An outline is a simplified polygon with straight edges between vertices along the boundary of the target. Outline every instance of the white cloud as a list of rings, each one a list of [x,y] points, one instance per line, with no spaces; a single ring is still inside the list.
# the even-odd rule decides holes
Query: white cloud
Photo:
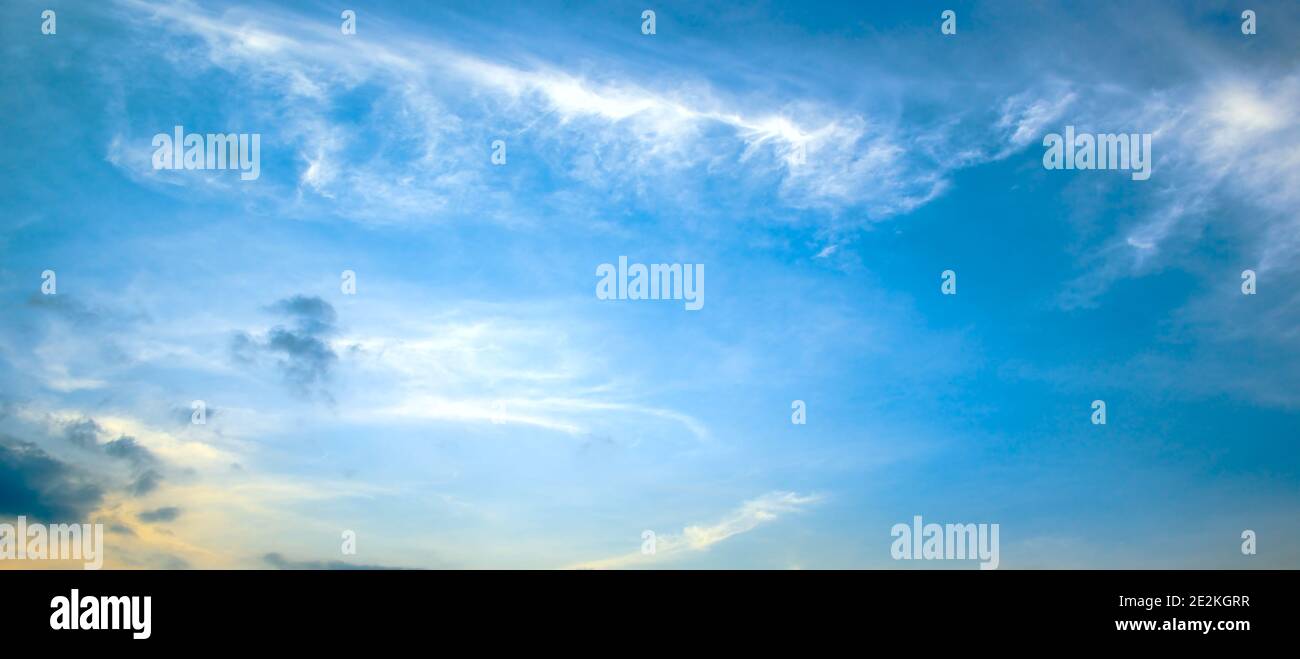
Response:
[[[367,222],[429,221],[462,214],[502,222],[507,215],[527,215],[537,206],[486,173],[486,143],[516,126],[534,136],[529,145],[552,165],[593,187],[594,199],[612,182],[634,191],[645,177],[689,180],[688,170],[700,166],[749,181],[736,194],[759,194],[776,190],[788,206],[837,213],[847,207],[862,207],[868,221],[910,211],[944,193],[949,171],[1006,154],[1004,146],[959,145],[943,124],[910,129],[809,98],[775,104],[764,98],[730,96],[711,85],[685,82],[674,89],[655,91],[627,78],[596,80],[535,61],[529,66],[510,65],[392,30],[358,48],[341,45],[336,24],[287,14],[232,8],[217,16],[188,3],[160,5],[120,0],[155,30],[201,39],[203,51],[197,63],[193,53],[180,56],[185,64],[233,69],[265,81],[272,94],[250,98],[252,104],[272,104],[263,110],[243,109],[259,121],[270,115],[293,116],[291,124],[276,129],[279,140],[288,139],[298,154],[297,170],[279,183],[297,186],[298,196],[281,194],[270,182],[258,189],[268,199],[285,199]],[[1071,101],[1067,96],[1053,104],[1041,99],[1013,98],[1004,109],[1014,149],[1028,142],[1027,136]],[[326,108],[365,82],[383,89],[363,136],[326,112]],[[147,160],[122,156],[122,141],[115,141],[110,162],[139,168]],[[155,178],[136,172],[135,180],[147,183]],[[275,172],[263,169],[264,177],[275,180]],[[131,136],[127,143],[149,143]]]
[[[585,562],[572,566],[576,569],[606,569],[636,566],[676,558],[686,554],[705,551],[730,538],[753,530],[761,526],[775,521],[784,515],[802,512],[809,506],[823,500],[821,495],[803,495],[787,491],[775,491],[747,501],[716,523],[688,525],[678,534],[658,534],[655,541],[655,554],[644,554],[639,551],[604,559]]]
[[[1077,95],[1058,85],[1037,93],[1023,92],[1007,99],[1002,106],[1002,113],[997,123],[997,127],[1009,133],[1005,140],[1008,144],[1005,153],[1039,142],[1047,132],[1056,132],[1048,129],[1062,117],[1067,109],[1075,102]]]
[[[607,379],[608,367],[569,330],[518,310],[508,313],[503,309],[470,314],[465,309],[433,322],[379,321],[363,330],[334,340],[335,349],[355,367],[354,376],[370,384],[363,400],[354,401],[343,414],[348,418],[393,422],[429,420],[477,424],[519,424],[575,436],[610,432],[634,418],[641,429],[653,428],[655,419],[668,423],[660,431],[676,435],[671,426],[701,442],[711,438],[706,424],[685,413],[636,401],[640,387]]]
[[[1214,79],[1165,94],[1126,92],[1128,101],[1114,98],[1086,116],[1093,124],[1153,133],[1154,172],[1144,191],[1150,202],[1134,221],[1122,223],[1108,244],[1093,252],[1086,272],[1069,285],[1062,298],[1065,307],[1091,306],[1117,280],[1184,265],[1209,223],[1217,224],[1221,233],[1238,238],[1244,247],[1241,269],[1249,267],[1261,272],[1300,269],[1300,217],[1294,212],[1300,205],[1300,121],[1293,109],[1300,103],[1300,74],[1294,74],[1261,86],[1235,78]]]

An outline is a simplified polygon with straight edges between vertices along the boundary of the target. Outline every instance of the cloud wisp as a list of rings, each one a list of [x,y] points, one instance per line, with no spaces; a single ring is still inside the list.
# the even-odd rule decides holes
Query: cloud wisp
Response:
[[[574,565],[573,569],[607,569],[643,566],[681,558],[686,555],[705,551],[734,536],[752,531],[759,527],[776,521],[782,516],[803,512],[808,507],[823,500],[825,496],[816,494],[803,495],[787,491],[774,491],[747,501],[719,521],[709,524],[687,526],[678,534],[655,535],[653,552],[639,551],[603,559],[584,562]]]

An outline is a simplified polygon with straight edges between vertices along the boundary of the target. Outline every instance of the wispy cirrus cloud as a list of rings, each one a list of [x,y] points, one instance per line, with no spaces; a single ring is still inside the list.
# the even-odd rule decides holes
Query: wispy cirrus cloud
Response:
[[[489,308],[468,315],[465,309],[436,320],[420,322],[378,322],[336,340],[356,379],[379,383],[367,397],[373,400],[343,414],[350,419],[382,420],[390,423],[443,422],[477,425],[520,425],[577,437],[620,435],[618,428],[630,424],[668,436],[683,435],[697,442],[712,438],[706,423],[686,413],[655,404],[640,392],[646,388],[627,376],[618,377],[608,372],[607,360],[583,347],[586,335],[595,328],[561,323],[532,311]]]
[[[248,10],[235,5],[214,12],[189,3],[155,4],[124,0],[152,36],[162,29],[178,47],[177,74],[189,77],[228,72],[269,80],[275,91],[253,99],[250,108],[217,107],[222,123],[262,127],[283,155],[256,192],[239,191],[294,215],[329,213],[376,224],[483,219],[516,224],[537,216],[537,201],[568,214],[625,190],[640,197],[650,188],[676,187],[681,196],[701,174],[730,181],[731,195],[751,201],[769,198],[774,189],[787,208],[861,218],[857,222],[878,220],[914,210],[946,192],[952,171],[1002,157],[1028,143],[1027,135],[1068,101],[1008,98],[999,125],[987,127],[993,139],[943,121],[916,126],[809,97],[793,101],[749,96],[697,79],[652,87],[619,73],[616,61],[602,77],[568,70],[528,53],[504,53],[496,60],[380,22],[368,28],[383,38],[358,45],[339,36],[337,24],[298,13]],[[135,172],[134,179],[147,183],[148,140],[126,128],[112,142],[110,161]],[[488,164],[488,143],[502,137],[516,154],[527,154],[526,173],[505,179]],[[386,125],[386,131],[360,133],[330,109],[359,102],[367,104],[373,125]],[[560,176],[579,186],[559,196],[533,187],[536,180]],[[133,155],[125,151],[129,142],[143,145]],[[284,124],[272,117],[294,116]],[[585,188],[580,203],[572,195]],[[214,189],[235,192],[218,182]]]
[[[639,551],[604,559],[584,562],[571,566],[576,569],[605,569],[631,567],[673,560],[687,554],[705,551],[734,536],[752,531],[759,527],[776,521],[782,516],[803,512],[808,507],[825,499],[825,495],[813,494],[804,495],[787,491],[773,491],[745,502],[717,522],[710,524],[697,524],[686,526],[680,533],[656,535],[654,553],[648,554]]]

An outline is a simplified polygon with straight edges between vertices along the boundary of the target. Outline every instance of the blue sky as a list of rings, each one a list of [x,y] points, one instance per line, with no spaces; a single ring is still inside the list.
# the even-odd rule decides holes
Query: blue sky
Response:
[[[109,567],[267,567],[345,563],[406,567],[973,568],[972,562],[912,563],[890,560],[891,526],[912,520],[1001,525],[1001,567],[1300,567],[1300,335],[1300,120],[1300,9],[1293,3],[1253,3],[1259,33],[1243,36],[1235,3],[745,3],[465,3],[19,2],[8,4],[2,32],[4,177],[0,187],[0,470],[0,516],[106,522]],[[1042,138],[1069,125],[1090,132],[1152,133],[1153,177],[1139,183],[1125,172],[1044,170]],[[234,172],[153,170],[151,137],[178,124],[193,132],[261,134],[260,178],[242,182]],[[639,263],[704,263],[706,306],[685,312],[680,301],[597,300],[595,268],[625,255]],[[1258,295],[1241,295],[1242,270],[1258,272]],[[1241,555],[1242,530],[1257,531],[1258,555]],[[939,34],[942,10],[957,12],[957,35]],[[940,294],[941,271],[957,272],[958,294]],[[126,436],[137,449],[129,460],[105,447]],[[41,35],[40,12],[57,11],[57,34]],[[356,35],[341,34],[340,10],[356,10]],[[341,531],[357,532],[357,554],[340,554]],[[190,401],[207,402],[207,424],[191,424]],[[791,401],[807,402],[807,425],[791,424]],[[642,530],[658,533],[659,551],[641,555]],[[1107,401],[1107,425],[1090,423],[1094,399]],[[42,271],[57,272],[57,294],[41,295]],[[641,34],[642,10],[656,11],[656,34]],[[357,273],[356,295],[340,292],[342,271]],[[506,142],[507,164],[492,164],[492,141]]]

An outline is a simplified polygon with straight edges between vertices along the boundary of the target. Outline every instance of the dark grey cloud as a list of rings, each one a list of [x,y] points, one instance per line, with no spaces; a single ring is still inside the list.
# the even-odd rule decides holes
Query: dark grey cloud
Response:
[[[140,445],[135,438],[128,436],[122,436],[103,444],[103,450],[107,455],[127,461],[137,465],[153,465],[157,460],[148,449]]]
[[[269,553],[263,556],[263,561],[275,569],[288,570],[400,570],[404,568],[375,565],[354,564],[341,561],[295,561],[287,559],[278,553]]]
[[[279,362],[288,380],[305,389],[325,381],[338,358],[331,348],[317,336],[305,334],[281,328],[275,328],[270,332],[266,346],[269,351],[284,356]]]
[[[275,311],[294,318],[302,332],[314,334],[326,334],[332,332],[338,316],[331,304],[316,296],[310,297],[299,295],[285,299],[271,305],[270,310]]]
[[[64,437],[70,442],[83,448],[95,448],[98,444],[98,437],[102,429],[92,419],[81,419],[76,421],[69,422],[64,425]]]
[[[131,468],[131,479],[125,490],[135,496],[142,496],[156,489],[163,480],[157,457],[133,437],[124,435],[101,444],[98,439],[103,430],[93,419],[84,418],[63,424],[63,437],[72,444],[84,449],[101,452],[107,456],[127,463]]]
[[[84,519],[103,499],[104,489],[87,474],[49,455],[35,444],[0,436],[0,514],[27,516],[37,520],[60,523]]]
[[[178,518],[182,512],[180,507],[164,507],[149,511],[142,512],[138,516],[139,520],[146,523],[162,523],[171,522]]]
[[[89,417],[52,425],[37,433],[36,443],[0,434],[0,514],[21,515],[60,523],[81,519],[99,506],[108,491],[119,491],[138,496],[153,492],[164,479],[161,460],[134,438],[126,435],[101,443],[102,427]],[[55,447],[61,443],[74,447],[71,451],[56,451],[60,457],[48,453],[44,447]],[[123,465],[125,470],[110,468],[114,462]]]
[[[339,357],[325,340],[336,331],[337,315],[332,305],[320,298],[299,295],[282,300],[268,307],[269,311],[288,317],[290,324],[274,326],[262,339],[241,332],[232,339],[232,354],[237,363],[257,363],[262,356],[273,360],[285,379],[294,389],[303,394],[325,393],[324,388]]]
[[[143,496],[155,490],[159,485],[163,479],[162,475],[157,470],[149,469],[135,475],[127,490],[135,496]]]

